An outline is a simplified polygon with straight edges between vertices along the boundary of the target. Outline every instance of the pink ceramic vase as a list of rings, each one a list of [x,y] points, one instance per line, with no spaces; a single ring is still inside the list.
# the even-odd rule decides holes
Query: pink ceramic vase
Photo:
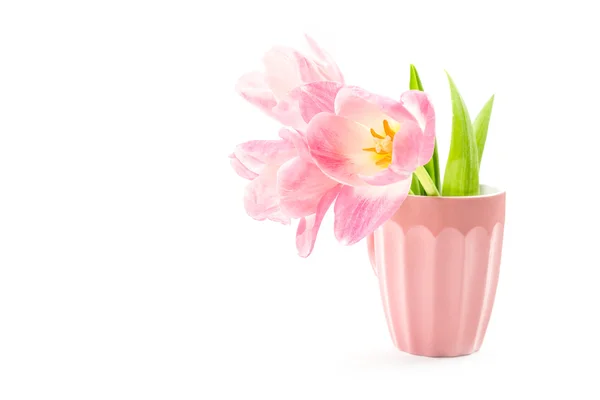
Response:
[[[439,197],[409,196],[395,215],[368,238],[369,255],[380,284],[380,290],[387,322],[392,339],[396,347],[403,351],[417,355],[437,357],[466,355],[478,351],[482,344],[493,306],[498,279],[502,246],[505,211],[505,193],[482,185],[482,195],[471,197]]]

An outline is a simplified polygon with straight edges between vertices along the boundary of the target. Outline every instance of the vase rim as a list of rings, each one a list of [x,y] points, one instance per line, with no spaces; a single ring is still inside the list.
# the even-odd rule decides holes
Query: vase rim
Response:
[[[497,187],[485,184],[480,184],[480,194],[475,196],[431,196],[409,195],[409,197],[418,198],[422,198],[453,199],[455,200],[468,199],[489,198],[502,195],[506,193],[506,191]]]

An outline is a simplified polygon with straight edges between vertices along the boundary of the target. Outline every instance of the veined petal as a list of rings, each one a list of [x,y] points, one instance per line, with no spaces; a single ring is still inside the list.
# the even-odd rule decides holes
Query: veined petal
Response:
[[[306,132],[308,122],[317,114],[321,112],[333,112],[333,106],[336,94],[343,85],[335,82],[323,81],[321,82],[315,82],[296,87],[280,100],[276,106],[272,109],[272,116],[284,125],[289,126],[301,132]]]
[[[346,117],[367,127],[376,129],[381,128],[384,120],[391,122],[395,121],[401,124],[407,120],[414,121],[412,114],[399,102],[383,96],[377,95],[357,87],[344,87],[339,91],[335,101],[335,108],[336,114]]]
[[[366,186],[356,187],[344,186],[339,194],[334,208],[335,214],[334,228],[336,237],[342,244],[350,245],[356,243],[368,235],[393,216],[407,196],[411,181],[408,179],[388,186]]]
[[[425,160],[424,164],[419,164],[419,157],[423,139],[423,134],[418,124],[411,121],[405,121],[401,126],[399,130],[396,134],[393,143],[392,162],[389,169],[399,174],[409,177],[418,166],[425,164],[429,160]]]
[[[391,168],[387,168],[371,176],[359,175],[362,180],[371,185],[378,186],[382,186],[391,184],[410,178],[411,174],[404,171],[395,171]]]
[[[298,100],[300,112],[304,121],[308,124],[314,116],[322,112],[334,113],[334,105],[337,94],[343,86],[342,82],[322,81],[303,85],[295,89],[291,92],[290,96]]]
[[[435,144],[435,112],[433,106],[428,97],[424,92],[412,90],[403,93],[401,96],[401,101],[405,108],[410,111],[419,125],[423,133],[419,154],[419,165],[425,165],[432,157]]]
[[[277,104],[271,111],[272,117],[279,121],[282,125],[287,126],[305,133],[307,124],[302,117],[300,110],[299,101],[288,94],[279,100]]]
[[[230,157],[230,163],[232,167],[239,176],[246,179],[251,180],[255,179],[258,175],[258,174],[252,171],[239,161],[235,155],[236,154],[232,154],[228,157]]]
[[[258,174],[268,164],[279,165],[296,156],[297,152],[292,142],[283,140],[256,140],[243,143],[237,146],[234,152],[235,157],[249,170]]]
[[[249,216],[257,220],[274,219],[285,224],[286,220],[279,207],[279,199],[276,186],[277,182],[277,174],[278,166],[267,166],[258,177],[248,184],[245,191],[244,206]]]
[[[323,80],[315,63],[311,61],[297,51],[289,47],[275,46],[265,54],[263,61],[265,66],[265,80],[277,99],[282,99],[293,89],[303,84]]]
[[[300,132],[293,129],[282,128],[279,132],[279,136],[283,139],[292,142],[298,153],[298,156],[308,161],[312,161],[312,157],[310,155],[306,137],[306,135]]]
[[[324,174],[314,163],[305,161],[299,157],[290,160],[281,166],[277,175],[277,185],[281,209],[288,215],[293,218],[298,218],[307,216],[316,212],[318,203],[326,192],[339,184]]]
[[[373,95],[363,89],[356,87],[343,87],[338,93],[335,100],[335,113],[359,123],[370,129],[380,127],[385,119],[390,118],[382,112],[380,107],[374,102],[369,100]]]
[[[316,213],[301,219],[297,229],[296,244],[298,252],[301,257],[308,257],[311,253],[313,249],[321,223],[327,211],[337,196],[342,186],[339,184],[327,191],[318,203]]]
[[[242,76],[238,81],[236,85],[236,91],[247,101],[260,109],[268,115],[272,115],[271,111],[277,104],[277,100],[266,82],[264,73],[259,72],[251,72]]]
[[[410,90],[401,94],[400,100],[403,105],[413,116],[423,131],[425,131],[428,124],[435,121],[435,113],[432,105],[426,93],[418,90]]]
[[[324,173],[341,183],[352,185],[363,185],[364,183],[357,175],[373,175],[381,169],[375,165],[374,154],[363,149],[373,147],[373,139],[368,128],[360,124],[340,116],[327,113],[320,113],[311,120],[308,127],[307,134],[308,144],[311,155],[318,166]]]
[[[343,76],[339,68],[335,62],[328,53],[323,50],[311,36],[305,34],[305,37],[314,55],[317,60],[317,65],[320,67],[322,75],[324,75],[325,79],[342,83],[344,82]]]

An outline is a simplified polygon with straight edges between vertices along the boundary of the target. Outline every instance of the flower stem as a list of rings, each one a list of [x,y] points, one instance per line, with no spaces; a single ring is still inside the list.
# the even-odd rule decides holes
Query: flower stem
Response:
[[[428,196],[441,196],[435,184],[426,169],[422,165],[414,171],[414,173],[420,181],[421,185]]]

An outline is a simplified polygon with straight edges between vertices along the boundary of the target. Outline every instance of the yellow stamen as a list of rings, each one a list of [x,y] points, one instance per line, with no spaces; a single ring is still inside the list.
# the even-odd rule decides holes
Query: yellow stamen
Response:
[[[371,130],[370,131],[372,136],[379,139],[384,139],[385,137],[380,135],[374,131],[375,130],[371,128]]]
[[[386,165],[390,163],[391,163],[391,156],[387,155],[386,156],[381,158],[381,159],[376,162],[376,165],[380,166],[382,165]]]
[[[371,148],[365,148],[361,149],[364,151],[371,152],[378,152],[375,150],[377,149],[373,147]]]
[[[391,128],[387,120],[384,120],[383,123],[385,133],[392,138],[394,138],[395,134],[395,133]]]

